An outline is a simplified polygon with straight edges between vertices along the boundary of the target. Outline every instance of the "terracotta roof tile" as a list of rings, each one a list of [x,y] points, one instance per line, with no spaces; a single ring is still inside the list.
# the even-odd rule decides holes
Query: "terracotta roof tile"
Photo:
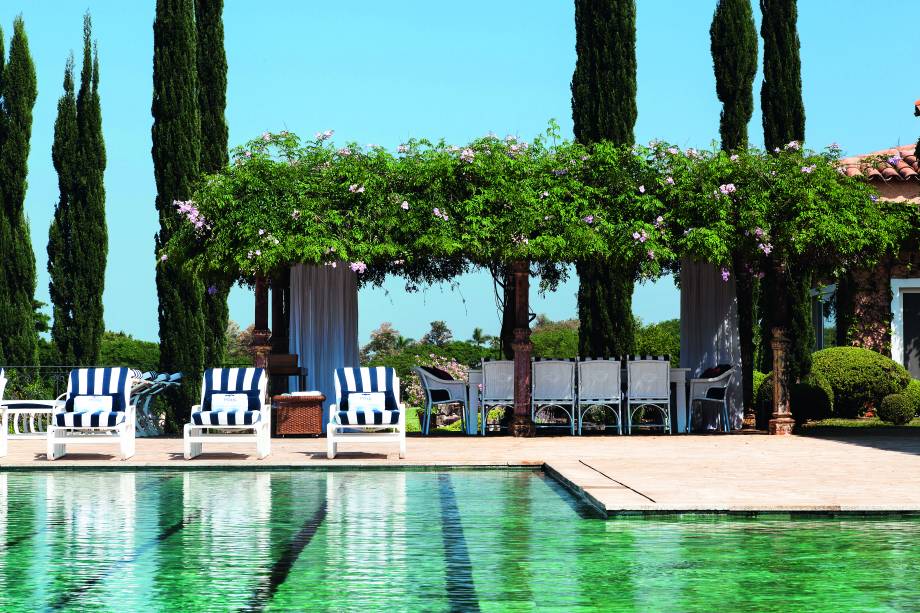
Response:
[[[913,181],[920,182],[920,167],[915,152],[915,145],[911,144],[883,150],[863,155],[847,157],[840,160],[841,167],[847,176],[865,176],[870,181]]]

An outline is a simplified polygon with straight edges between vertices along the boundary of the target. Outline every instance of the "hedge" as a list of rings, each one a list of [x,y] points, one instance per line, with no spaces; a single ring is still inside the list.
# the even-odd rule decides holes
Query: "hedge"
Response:
[[[908,385],[902,393],[910,399],[916,415],[920,415],[920,380],[916,379],[912,379]]]
[[[915,414],[915,409],[911,398],[902,393],[886,395],[877,410],[877,415],[882,421],[898,425],[904,425],[910,422],[913,418]]]
[[[823,376],[829,383],[833,391],[835,401],[834,412],[837,417],[850,418],[857,417],[870,407],[878,407],[886,396],[904,391],[910,380],[910,376],[904,367],[889,358],[871,350],[853,347],[835,347],[816,352],[813,357],[812,373]]]
[[[821,420],[831,417],[834,413],[835,398],[833,389],[827,379],[817,373],[811,373],[800,382],[793,384],[790,391],[791,396],[790,401],[792,416],[799,426],[809,420]],[[772,416],[773,386],[773,378],[772,373],[767,373],[760,384],[756,387],[757,393],[755,397],[756,419],[756,428],[766,430]]]

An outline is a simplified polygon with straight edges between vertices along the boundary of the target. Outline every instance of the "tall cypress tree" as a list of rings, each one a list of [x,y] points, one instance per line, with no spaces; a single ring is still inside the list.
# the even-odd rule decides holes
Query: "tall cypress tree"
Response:
[[[197,64],[199,87],[198,92],[201,127],[201,161],[200,168],[203,173],[213,173],[225,168],[229,161],[228,146],[228,130],[225,118],[227,77],[227,64],[224,43],[224,31],[222,19],[223,0],[196,0],[197,52]],[[203,297],[205,366],[219,366],[224,359],[226,332],[229,316],[228,304],[229,284],[214,282]]]
[[[757,72],[758,47],[757,34],[750,0],[719,0],[714,15],[710,31],[712,53],[717,95],[723,106],[720,119],[720,133],[722,149],[728,151],[748,147],[748,126],[754,111],[753,83]],[[753,406],[754,337],[754,312],[756,284],[746,258],[738,254],[733,259],[738,310],[739,340],[741,355],[743,403],[746,410]]]
[[[633,131],[637,116],[636,95],[636,0],[575,0],[575,11],[577,60],[571,86],[575,138],[585,144],[607,139],[619,144],[631,145],[634,140]],[[579,333],[579,350],[582,355],[607,357],[631,352],[634,345],[634,323],[632,313],[632,296],[636,272],[632,265],[616,261],[585,260],[575,264],[580,280],[578,293]]]
[[[761,100],[765,145],[768,150],[781,149],[792,141],[804,142],[805,133],[805,114],[802,96],[800,48],[797,26],[797,0],[760,0],[762,16],[761,33],[764,44],[764,79],[761,91]],[[767,270],[761,295],[762,332],[761,367],[765,370],[772,370],[773,354],[770,344],[773,327],[784,328],[792,341],[788,361],[789,382],[793,382],[809,373],[814,345],[814,331],[811,321],[811,279],[806,277],[798,270]],[[783,295],[789,297],[787,304],[776,299]]]
[[[33,305],[36,285],[35,261],[24,205],[27,183],[27,163],[30,147],[33,109],[37,95],[37,85],[35,71],[22,18],[15,19],[8,63],[0,62],[0,98],[2,102],[0,106],[0,362],[8,364],[27,365],[36,363],[38,338],[35,326]],[[0,32],[0,57],[3,56],[2,32]]]
[[[74,99],[72,59],[65,71],[64,94],[59,103],[52,156],[59,176],[60,198],[49,235],[48,252],[48,268],[51,278],[50,289],[54,310],[53,339],[60,358],[66,364],[88,365],[98,362],[104,330],[103,297],[108,242],[105,208],[104,176],[106,157],[102,128],[100,99],[98,91],[99,79],[98,51],[93,48],[91,19],[88,13],[84,16],[84,43],[80,90]]]
[[[765,145],[768,150],[782,147],[791,141],[803,142],[805,137],[805,113],[802,95],[800,45],[797,30],[797,0],[760,0],[762,16],[761,33],[764,44],[764,78],[761,89],[761,100]]]
[[[199,114],[195,13],[193,0],[157,0],[154,27],[153,102],[152,152],[157,190],[156,207],[159,213],[160,229],[156,236],[156,247],[158,255],[180,223],[188,223],[179,216],[174,200],[189,200],[199,173],[201,154],[201,132]],[[191,406],[198,402],[199,385],[204,362],[204,323],[202,313],[202,284],[183,270],[181,263],[157,258],[156,279],[159,300],[160,368],[165,371],[180,371],[184,374],[182,386],[171,395],[166,415],[166,430],[175,431],[186,421]]]

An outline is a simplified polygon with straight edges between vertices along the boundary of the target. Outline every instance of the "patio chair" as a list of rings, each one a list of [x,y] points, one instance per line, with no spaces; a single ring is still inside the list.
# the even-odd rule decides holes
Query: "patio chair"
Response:
[[[489,410],[496,407],[513,408],[514,402],[514,362],[509,360],[483,360],[482,365],[482,375],[483,379],[481,397],[481,435],[485,435]]]
[[[627,432],[631,434],[635,415],[641,410],[652,409],[660,413],[662,420],[660,425],[653,425],[648,427],[661,427],[667,434],[672,434],[670,414],[670,362],[668,356],[629,356],[627,363]]]
[[[461,414],[461,422],[465,424],[466,414],[468,410],[467,387],[464,381],[454,379],[448,372],[434,367],[420,366],[412,369],[418,376],[426,396],[425,417],[422,426],[422,433],[428,436],[430,425],[430,415],[433,407],[444,404],[461,404],[463,408]]]
[[[96,444],[110,442],[119,443],[122,459],[128,459],[135,454],[135,430],[136,408],[131,402],[130,393],[134,383],[130,368],[83,368],[70,370],[67,392],[61,397],[65,402],[56,404],[52,412],[47,434],[47,459],[54,460],[66,455],[66,444]]]
[[[327,457],[333,460],[337,452],[337,445],[341,442],[384,443],[397,442],[399,446],[399,458],[404,458],[406,453],[405,426],[405,410],[399,399],[399,380],[393,368],[385,367],[337,368],[334,374],[336,394],[336,403],[330,406],[330,420],[327,426]]]
[[[730,365],[725,364],[703,371],[701,378],[690,380],[690,401],[687,407],[687,419],[686,432],[691,432],[694,407],[699,403],[701,407],[707,403],[719,407],[719,420],[725,432],[731,432],[731,422],[729,414],[727,392],[735,373],[735,369]]]
[[[212,368],[205,371],[203,379],[201,403],[191,408],[191,422],[184,426],[184,455],[187,460],[202,454],[204,443],[256,444],[258,458],[262,459],[270,454],[271,437],[271,407],[267,400],[267,390],[268,378],[263,368]]]
[[[584,414],[594,409],[607,410],[616,418],[617,433],[623,435],[622,420],[622,410],[621,361],[617,359],[595,359],[587,358],[578,362],[578,434],[582,435],[582,430]]]
[[[575,363],[573,359],[547,359],[535,358],[532,362],[532,385],[531,420],[537,425],[537,412],[553,409],[560,409],[568,417],[571,434],[575,434],[576,397],[575,392]]]

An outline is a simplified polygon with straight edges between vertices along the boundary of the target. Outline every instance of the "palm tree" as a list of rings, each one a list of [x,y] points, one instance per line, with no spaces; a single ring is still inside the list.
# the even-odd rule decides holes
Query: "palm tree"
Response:
[[[477,327],[472,332],[471,340],[477,347],[481,347],[493,340],[493,336],[484,334],[483,328]]]

